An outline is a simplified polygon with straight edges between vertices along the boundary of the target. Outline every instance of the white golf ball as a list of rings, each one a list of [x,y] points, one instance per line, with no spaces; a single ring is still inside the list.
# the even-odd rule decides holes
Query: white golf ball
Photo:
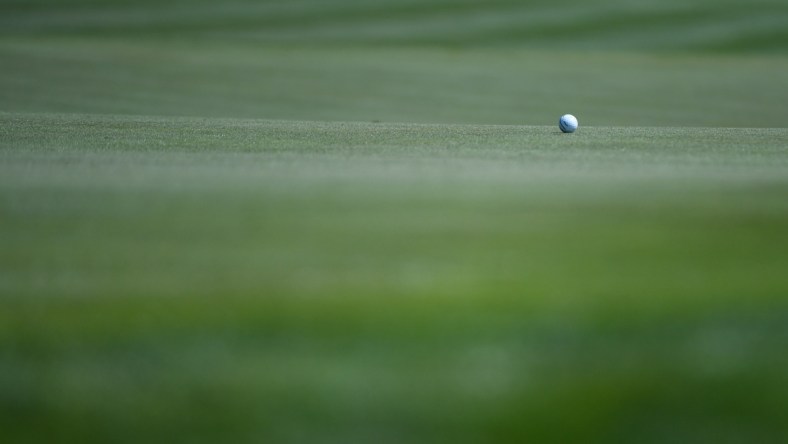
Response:
[[[570,114],[566,114],[560,117],[559,123],[559,127],[562,132],[567,133],[571,133],[575,131],[578,127],[578,121],[576,117]]]

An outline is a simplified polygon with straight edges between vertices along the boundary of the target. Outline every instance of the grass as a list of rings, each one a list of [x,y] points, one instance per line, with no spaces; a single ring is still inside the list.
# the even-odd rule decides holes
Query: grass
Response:
[[[4,442],[784,442],[787,438],[788,312],[788,145],[786,8],[783,1],[598,2],[430,1],[182,1],[4,0],[0,6],[0,439]],[[560,134],[556,118],[567,111],[579,116],[581,127],[575,135]]]
[[[786,116],[784,104],[788,101],[788,80],[774,73],[788,71],[788,59],[763,56],[652,54],[529,50],[525,49],[359,48],[262,47],[245,43],[227,45],[168,42],[152,46],[149,42],[50,38],[0,41],[0,56],[5,61],[0,80],[9,87],[0,90],[0,102],[9,110],[32,112],[76,112],[213,117],[232,117],[306,120],[555,125],[559,116],[571,110],[584,125],[783,127]]]
[[[474,441],[478,439],[631,440],[646,433],[655,439],[713,440],[721,433],[742,438],[787,436],[783,423],[786,329],[786,179],[786,129],[588,128],[566,137],[552,127],[346,123],[6,113],[2,115],[2,291],[5,295],[0,334],[4,350],[4,416],[15,440],[68,436],[76,440],[154,440],[177,433],[185,440],[308,440]],[[48,421],[46,431],[19,426],[36,418]],[[557,434],[558,421],[572,426]]]
[[[464,47],[526,46],[536,48],[569,49],[679,50],[736,52],[749,51],[778,54],[784,53],[788,40],[784,25],[788,17],[788,8],[782,0],[755,0],[744,5],[735,1],[690,0],[640,1],[603,0],[592,5],[580,0],[569,0],[559,3],[543,0],[524,2],[513,0],[473,1],[355,0],[303,1],[299,2],[236,0],[218,5],[210,0],[182,1],[113,0],[100,2],[93,0],[33,1],[5,0],[5,13],[0,22],[0,33],[12,36],[77,36],[169,40],[250,42],[279,45],[447,46]]]

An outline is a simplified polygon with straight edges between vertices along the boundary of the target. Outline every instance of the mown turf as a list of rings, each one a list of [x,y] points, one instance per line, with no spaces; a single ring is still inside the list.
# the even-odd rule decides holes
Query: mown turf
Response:
[[[666,55],[622,53],[547,52],[538,50],[502,49],[495,50],[431,48],[342,48],[326,49],[261,47],[247,44],[226,45],[119,41],[45,39],[0,41],[0,85],[0,109],[33,112],[76,112],[317,120],[554,125],[562,113],[575,112],[583,125],[782,127],[788,117],[784,104],[788,102],[788,77],[777,74],[788,71],[788,59],[762,56],[700,55]]]
[[[4,113],[0,117],[1,286],[2,406],[5,435],[13,441],[35,440],[192,441],[474,441],[536,439],[540,441],[780,440],[788,435],[782,413],[787,406],[786,314],[788,131],[781,129],[584,128],[570,136],[549,127],[340,123]]]
[[[0,0],[0,442],[787,442],[788,376],[788,228],[788,57],[788,8],[784,1],[634,1],[306,0],[302,1]],[[557,118],[568,111],[579,116],[581,129],[571,136],[557,132]]]
[[[282,1],[125,1],[5,1],[0,6],[0,111],[67,112],[311,120],[552,125],[565,112],[577,113],[583,125],[785,127],[788,94],[788,58],[788,3],[775,0],[761,0],[747,3],[709,0],[642,2],[607,0],[601,2],[567,1],[386,1],[344,0],[288,2]]]
[[[219,4],[208,0],[191,1],[89,0],[34,1],[4,0],[2,7],[5,13],[0,20],[0,35],[86,36],[249,41],[271,44],[348,45],[419,45],[488,46],[511,45],[548,48],[590,49],[752,51],[771,53],[783,53],[788,45],[785,25],[788,20],[788,7],[783,0],[757,0],[748,2],[700,0],[633,1],[605,0],[591,3],[580,0],[546,1],[497,0],[481,2],[469,0],[383,0],[266,1],[236,0]]]

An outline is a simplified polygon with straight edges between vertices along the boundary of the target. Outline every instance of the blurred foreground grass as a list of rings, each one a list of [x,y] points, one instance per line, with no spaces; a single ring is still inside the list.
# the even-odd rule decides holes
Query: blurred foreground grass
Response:
[[[788,403],[787,321],[788,265],[786,129],[585,128],[568,137],[551,127],[337,123],[5,113],[0,116],[0,244],[0,367],[0,404],[3,434],[11,442],[40,441],[370,441],[392,442],[477,441],[779,441],[788,435],[782,415]]]

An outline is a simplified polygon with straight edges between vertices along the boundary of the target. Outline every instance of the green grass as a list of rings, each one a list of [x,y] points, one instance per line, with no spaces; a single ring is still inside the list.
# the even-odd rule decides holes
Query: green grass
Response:
[[[150,441],[177,434],[185,440],[286,441],[466,441],[536,437],[540,440],[654,440],[779,439],[788,435],[782,416],[786,403],[786,318],[788,223],[788,131],[781,129],[587,128],[567,137],[552,127],[343,123],[2,113],[0,200],[3,219],[0,292],[6,295],[1,319],[3,417],[13,440],[67,437],[77,440]],[[24,426],[43,419],[46,430]]]
[[[335,48],[331,49],[263,47],[243,43],[226,46],[213,43],[206,45],[171,42],[157,44],[135,41],[99,41],[49,38],[40,40],[0,40],[0,56],[4,60],[0,81],[9,87],[0,89],[0,103],[4,109],[33,112],[76,112],[213,117],[269,118],[307,120],[555,125],[560,114],[573,111],[584,125],[785,127],[788,79],[775,73],[788,72],[788,58],[759,56],[651,54],[504,49],[394,48]]]
[[[788,76],[788,9],[784,1],[532,1],[303,1],[1,0],[0,5],[0,442],[783,442],[788,440],[788,299]],[[557,131],[557,117],[568,111],[580,117],[581,129],[570,136]]]
[[[470,0],[382,0],[269,1],[235,0],[218,4],[212,1],[70,0],[53,1],[3,0],[5,13],[0,22],[0,35],[23,36],[87,36],[216,41],[246,41],[269,44],[348,45],[378,46],[382,45],[517,46],[581,49],[752,51],[784,54],[788,41],[785,24],[788,19],[788,7],[783,0],[755,0],[744,4],[738,1],[691,0],[639,1],[606,0],[590,3],[579,0],[556,2],[544,0],[497,0],[481,2]]]

